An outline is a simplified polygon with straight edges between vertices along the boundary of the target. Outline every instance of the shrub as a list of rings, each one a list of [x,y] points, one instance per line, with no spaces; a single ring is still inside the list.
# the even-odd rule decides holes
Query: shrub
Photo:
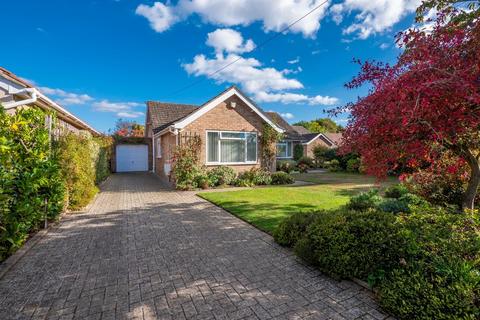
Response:
[[[276,172],[271,175],[271,184],[274,185],[278,185],[291,184],[295,182],[295,179],[290,174],[283,172]]]
[[[320,215],[308,226],[304,235],[295,245],[295,252],[301,257],[311,262],[324,272],[331,275],[346,278],[354,277],[370,281],[372,285],[377,283],[385,272],[393,269],[404,255],[401,234],[401,229],[394,215],[378,211],[359,212],[344,210],[341,210]]]
[[[346,164],[346,171],[351,173],[355,173],[359,172],[360,168],[361,162],[359,158],[352,158],[348,160]]]
[[[199,188],[204,189],[208,189],[212,184],[210,180],[209,179],[208,174],[206,171],[202,171],[195,177],[195,181],[194,185]]]
[[[312,158],[307,156],[302,156],[297,162],[297,166],[304,165],[305,165],[309,168],[313,168],[314,166],[314,162]]]
[[[112,156],[113,146],[113,139],[110,137],[97,137],[92,140],[98,145],[98,152],[96,155],[94,162],[95,162],[96,180],[97,184],[105,180],[111,173],[111,169],[110,165]]]
[[[290,160],[278,160],[276,165],[277,167],[277,171],[282,171],[288,173],[290,173],[295,169],[296,165],[296,161]]]
[[[209,171],[208,172],[208,178],[212,186],[229,185],[234,183],[236,176],[236,172],[232,168],[225,166],[220,166],[214,168]]]
[[[409,192],[407,188],[404,184],[394,184],[396,185],[389,186],[385,191],[385,197],[390,198],[394,198],[396,199],[401,197]]]
[[[336,149],[334,149],[322,146],[317,146],[313,149],[314,157],[315,161],[318,166],[324,166],[325,162],[328,162],[337,158],[336,151],[337,153]]]
[[[238,186],[248,186],[263,185],[267,185],[271,184],[271,173],[263,168],[251,168],[251,169],[240,174],[237,179],[235,184]]]
[[[79,134],[68,132],[61,136],[57,142],[60,164],[63,176],[66,182],[68,206],[69,209],[76,210],[83,208],[90,202],[98,191],[96,184],[97,178],[96,163],[99,147],[93,140],[89,133]]]
[[[0,105],[0,261],[20,248],[31,232],[41,227],[46,219],[52,220],[58,217],[64,206],[64,194],[65,190],[63,178],[60,171],[57,155],[54,148],[51,148],[49,133],[45,123],[46,114],[42,111],[34,108],[20,109],[13,115],[8,115]]]
[[[177,189],[182,190],[189,190],[197,188],[198,176],[205,175],[205,168],[200,165],[199,157],[201,142],[200,136],[194,136],[175,148],[173,155],[172,176]]]
[[[347,208],[352,210],[365,211],[369,209],[373,209],[377,207],[383,199],[378,195],[378,190],[373,189],[367,192],[363,192],[355,196],[351,197],[349,203],[347,203]]]
[[[298,240],[302,237],[308,226],[314,221],[317,216],[321,214],[326,214],[323,212],[298,212],[300,213],[295,213],[290,216],[282,221],[274,231],[273,236],[276,242],[283,246],[292,247],[296,244]]]
[[[307,165],[303,163],[302,163],[300,164],[299,164],[297,168],[300,173],[307,173],[309,168],[308,165]]]
[[[329,171],[334,172],[336,172],[341,171],[340,162],[338,160],[334,159],[328,162],[325,162],[325,165]]]
[[[303,155],[304,149],[302,144],[296,144],[293,149],[293,158],[296,162],[297,161],[302,158],[304,154]]]
[[[385,198],[382,202],[378,204],[378,208],[383,211],[393,213],[410,213],[418,209],[430,207],[430,205],[427,201],[420,197],[416,195],[410,193],[406,193],[399,198]]]
[[[439,208],[432,208],[432,210],[420,211],[403,218],[404,229],[403,234],[408,241],[407,249],[408,253],[405,262],[389,273],[380,286],[380,297],[382,306],[387,310],[397,315],[399,319],[477,319],[480,312],[479,300],[480,296],[480,269],[478,263],[480,256],[480,225],[478,216],[471,216],[459,214],[452,214]]]

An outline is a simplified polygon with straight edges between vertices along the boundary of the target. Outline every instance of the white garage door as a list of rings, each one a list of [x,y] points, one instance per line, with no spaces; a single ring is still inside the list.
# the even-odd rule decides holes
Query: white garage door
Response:
[[[117,172],[148,171],[148,145],[116,145],[116,168]]]

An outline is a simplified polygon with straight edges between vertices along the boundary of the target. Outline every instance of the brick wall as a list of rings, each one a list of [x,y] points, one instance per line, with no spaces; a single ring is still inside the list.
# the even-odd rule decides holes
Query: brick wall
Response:
[[[257,114],[237,97],[233,96],[208,112],[195,121],[188,125],[183,131],[200,135],[202,141],[200,158],[202,163],[206,164],[206,130],[240,131],[255,132],[259,135],[263,128],[264,122]],[[254,167],[261,167],[261,149],[260,142],[258,142],[257,159],[257,164],[228,165],[238,172],[244,171]],[[229,106],[232,101],[236,102],[236,106],[234,109]]]
[[[314,141],[307,145],[304,145],[304,155],[305,155],[309,157],[314,158],[314,151],[315,147],[320,146],[330,148],[330,145],[325,142],[322,137],[318,137],[318,138],[314,140]]]
[[[161,157],[157,157],[157,150],[155,150],[155,169],[155,173],[165,180],[169,180],[166,172],[164,172],[165,164],[171,165],[173,153],[174,149],[176,145],[176,136],[171,133],[167,133],[162,135],[160,139],[161,147],[162,150]],[[157,137],[154,142],[155,144],[155,149],[157,148]]]

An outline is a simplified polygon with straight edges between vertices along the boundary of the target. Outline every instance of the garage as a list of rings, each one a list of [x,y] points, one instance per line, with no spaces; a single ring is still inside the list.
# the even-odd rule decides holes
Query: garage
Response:
[[[120,144],[116,146],[116,172],[129,172],[148,171],[148,145],[138,144]]]

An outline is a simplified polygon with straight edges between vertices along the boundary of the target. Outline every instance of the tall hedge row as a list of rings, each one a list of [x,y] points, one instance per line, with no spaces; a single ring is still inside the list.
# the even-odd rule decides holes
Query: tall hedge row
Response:
[[[55,219],[60,213],[64,206],[65,185],[61,175],[57,155],[50,146],[49,132],[45,125],[45,114],[39,110],[31,109],[20,110],[14,115],[9,115],[0,107],[0,257],[0,261],[18,249],[24,242],[30,232],[41,227],[45,219]]]
[[[72,133],[68,133],[52,141],[45,120],[47,116],[43,111],[33,108],[19,110],[13,115],[7,114],[0,105],[0,262],[21,247],[29,235],[43,226],[46,220],[55,220],[65,208],[78,209],[88,204],[97,191],[96,183],[103,181],[110,172],[109,163],[111,153],[112,143],[110,138],[93,138],[88,134],[77,135]]]

